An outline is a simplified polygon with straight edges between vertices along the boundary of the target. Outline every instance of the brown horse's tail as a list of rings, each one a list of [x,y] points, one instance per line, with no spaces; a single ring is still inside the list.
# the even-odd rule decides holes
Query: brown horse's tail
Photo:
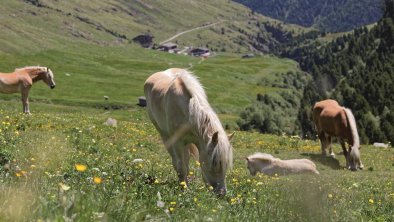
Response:
[[[352,137],[353,141],[353,144],[351,144],[351,149],[349,153],[348,160],[349,166],[351,170],[357,170],[357,167],[361,167],[360,154],[360,144],[359,137],[355,120],[354,116],[350,109],[346,108],[344,108],[347,117],[347,121],[350,127]]]

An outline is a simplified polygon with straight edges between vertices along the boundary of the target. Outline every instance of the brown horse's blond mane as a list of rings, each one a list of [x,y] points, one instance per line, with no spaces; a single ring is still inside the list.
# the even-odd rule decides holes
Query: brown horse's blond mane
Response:
[[[27,67],[17,68],[14,70],[17,71],[29,69],[43,69],[44,68],[49,69],[47,67],[39,66],[25,66]]]

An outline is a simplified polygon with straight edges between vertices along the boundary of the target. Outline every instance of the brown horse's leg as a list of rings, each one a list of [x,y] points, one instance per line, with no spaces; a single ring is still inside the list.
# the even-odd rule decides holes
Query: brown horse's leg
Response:
[[[29,114],[30,114],[29,105],[28,97],[29,89],[31,88],[26,88],[22,89],[22,98],[23,112]]]
[[[333,152],[332,143],[332,137],[330,135],[326,134],[327,145],[329,149],[329,153],[331,154],[328,154],[332,157],[335,157],[335,153]]]
[[[326,148],[327,144],[327,140],[326,139],[325,134],[324,132],[320,132],[318,135],[319,138],[321,143],[321,147],[322,155],[326,156],[327,154]]]
[[[343,150],[343,153],[345,157],[346,163],[346,167],[349,168],[349,153],[346,147],[346,143],[345,143],[344,139],[340,138],[339,141],[340,139],[340,143]]]

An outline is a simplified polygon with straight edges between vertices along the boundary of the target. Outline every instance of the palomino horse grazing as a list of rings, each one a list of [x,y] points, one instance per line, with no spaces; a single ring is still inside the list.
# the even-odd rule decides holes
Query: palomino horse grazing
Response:
[[[15,69],[14,73],[0,73],[0,93],[14,93],[21,92],[22,96],[23,112],[26,113],[30,113],[29,106],[28,97],[29,91],[32,85],[39,80],[43,80],[51,89],[55,88],[55,85],[53,73],[50,69],[46,67],[34,66],[28,67]]]
[[[313,120],[316,126],[319,138],[321,142],[321,147],[323,155],[326,155],[326,148],[329,147],[330,153],[331,156],[335,156],[332,150],[331,143],[331,136],[338,137],[341,144],[346,161],[347,167],[353,170],[357,170],[357,168],[363,168],[360,158],[360,144],[359,137],[356,125],[355,119],[350,109],[345,108],[340,106],[335,100],[325,100],[316,103],[313,108]],[[346,149],[345,140],[349,145],[349,150]]]
[[[227,136],[217,116],[207,101],[207,97],[201,85],[195,76],[186,70],[176,68],[172,68],[167,70],[153,74],[145,82],[144,89],[149,117],[160,134],[167,150],[172,158],[172,163],[178,175],[180,181],[187,181],[187,177],[189,170],[189,163],[190,155],[197,151],[197,147],[204,181],[213,187],[215,192],[220,195],[225,195],[226,191],[225,176],[227,169],[232,167],[232,147],[230,143],[231,136]]]

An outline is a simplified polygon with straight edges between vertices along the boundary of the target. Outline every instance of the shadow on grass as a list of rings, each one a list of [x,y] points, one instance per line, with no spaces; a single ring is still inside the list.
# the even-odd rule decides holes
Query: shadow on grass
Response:
[[[301,155],[309,157],[312,161],[317,162],[318,162],[329,167],[333,169],[341,169],[340,165],[339,160],[330,156],[324,156],[321,154],[306,153],[302,153]]]

